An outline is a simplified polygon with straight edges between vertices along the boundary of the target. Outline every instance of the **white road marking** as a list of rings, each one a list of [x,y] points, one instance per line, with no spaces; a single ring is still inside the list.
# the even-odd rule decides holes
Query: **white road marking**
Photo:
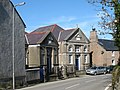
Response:
[[[104,90],[108,90],[111,85],[110,83]]]
[[[84,81],[87,83],[92,82],[97,80],[94,79],[92,80]]]
[[[69,89],[79,85],[81,84],[76,84],[71,86],[70,86],[64,89]]]

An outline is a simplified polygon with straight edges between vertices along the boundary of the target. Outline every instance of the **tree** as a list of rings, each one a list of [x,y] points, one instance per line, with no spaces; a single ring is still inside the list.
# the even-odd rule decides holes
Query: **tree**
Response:
[[[104,34],[111,34],[113,37],[115,41],[115,43],[119,50],[118,66],[115,67],[112,74],[112,89],[114,90],[115,88],[115,90],[119,87],[117,86],[119,82],[120,83],[119,79],[120,77],[120,0],[88,0],[88,2],[92,4],[97,6],[99,9],[100,13],[97,15],[100,15],[101,19],[101,21],[99,23],[104,30],[105,31],[101,33]]]
[[[87,0],[88,2],[96,6],[97,8],[98,6],[98,11],[99,11],[98,15],[100,16],[101,20],[99,23],[99,24],[104,31],[101,31],[102,34],[110,34],[112,35],[114,40],[115,40],[115,45],[118,47],[119,51],[119,55],[118,64],[120,67],[120,0]]]

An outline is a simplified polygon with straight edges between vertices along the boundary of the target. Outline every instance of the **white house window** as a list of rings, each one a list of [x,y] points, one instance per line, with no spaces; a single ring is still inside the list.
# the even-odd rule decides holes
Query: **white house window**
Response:
[[[72,50],[74,49],[70,46],[68,50],[70,52],[74,51]]]
[[[88,63],[87,59],[87,55],[84,56],[85,63]]]
[[[73,59],[72,55],[69,55],[69,64],[73,64]]]
[[[76,52],[80,52],[80,46],[76,46],[75,49]]]
[[[115,60],[112,60],[112,65],[115,65]]]
[[[115,51],[112,51],[112,56],[115,56]]]

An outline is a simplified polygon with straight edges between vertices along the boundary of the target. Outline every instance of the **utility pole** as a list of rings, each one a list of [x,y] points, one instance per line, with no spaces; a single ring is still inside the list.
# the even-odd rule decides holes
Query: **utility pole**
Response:
[[[13,22],[12,26],[13,24],[12,37],[12,60],[13,68],[12,66],[13,70],[13,77],[12,75],[13,79],[13,90],[15,89],[15,33],[14,35],[15,31],[15,10],[16,6],[21,6],[25,4],[25,2],[21,2],[23,3],[19,3],[13,6],[13,11],[12,9],[13,12],[12,13],[13,17],[12,15],[13,20],[12,24]]]

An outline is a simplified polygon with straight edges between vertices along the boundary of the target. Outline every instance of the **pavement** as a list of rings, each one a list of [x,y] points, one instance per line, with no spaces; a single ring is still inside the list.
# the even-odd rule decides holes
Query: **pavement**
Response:
[[[110,84],[104,89],[107,90],[112,90],[112,85]]]

